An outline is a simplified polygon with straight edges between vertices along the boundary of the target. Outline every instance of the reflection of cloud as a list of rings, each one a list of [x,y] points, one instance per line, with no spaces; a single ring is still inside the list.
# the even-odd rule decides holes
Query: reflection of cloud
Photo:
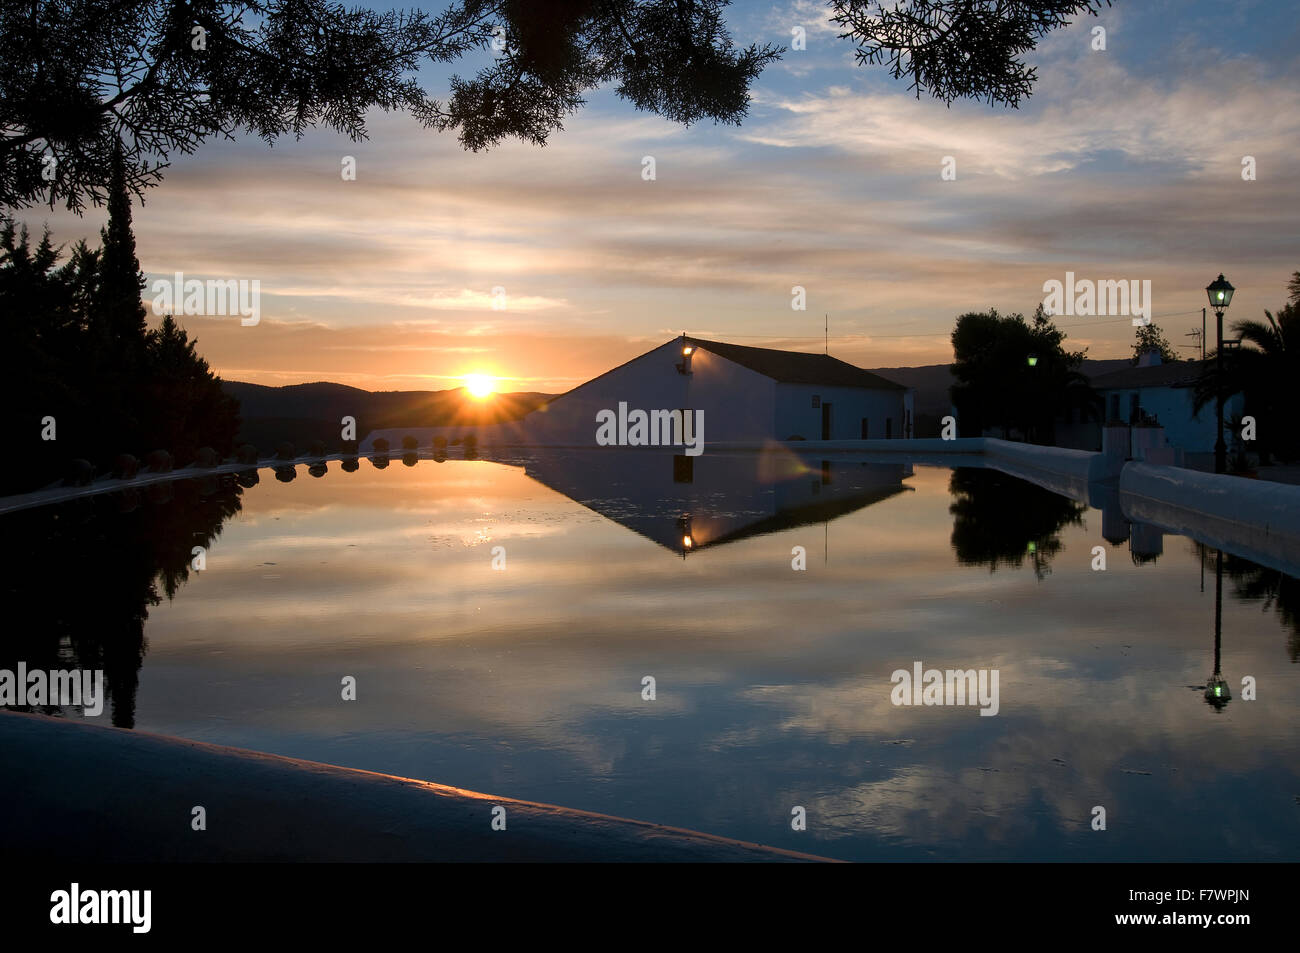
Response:
[[[1040,584],[1028,570],[995,574],[958,567],[949,548],[948,472],[919,466],[906,493],[821,526],[748,539],[679,560],[507,465],[453,461],[255,487],[176,601],[151,610],[139,708],[144,728],[446,782],[698,827],[750,839],[770,837],[744,825],[772,804],[808,806],[811,834],[848,853],[868,854],[890,839],[910,850],[950,842],[968,853],[1049,850],[1086,828],[1091,805],[1105,803],[1127,841],[1166,846],[1182,837],[1204,797],[1199,765],[1215,765],[1214,784],[1295,779],[1286,732],[1262,736],[1260,726],[1294,723],[1296,698],[1275,689],[1215,716],[1195,691],[1211,665],[1213,596],[1195,592],[1196,560],[1185,548],[1169,546],[1160,563],[1090,572],[1090,531],[1065,527],[1059,571]],[[919,659],[929,668],[998,668],[1001,712],[991,719],[968,708],[893,707],[889,674]],[[1287,665],[1281,629],[1251,604],[1226,604],[1224,672],[1278,685]],[[356,674],[365,704],[340,706],[336,686],[341,673]],[[1174,806],[1153,818],[1134,805],[1146,789]],[[795,542],[809,546],[809,571],[792,573],[788,557]],[[1222,830],[1253,830],[1249,804]],[[508,569],[491,570],[491,547],[506,546]],[[641,700],[641,678],[656,676],[658,700]],[[816,557],[828,537],[829,563]]]
[[[1203,681],[1205,664],[1197,652],[1187,652],[1180,672],[1168,673],[1156,684],[1143,672],[1101,678],[1078,660],[1038,657],[935,661],[933,668],[986,666],[1000,670],[1001,715],[983,720],[974,708],[893,706],[887,677],[846,679],[827,684],[759,685],[744,691],[744,697],[783,716],[779,725],[741,729],[713,738],[709,749],[720,752],[762,746],[770,735],[794,733],[806,743],[840,748],[855,741],[887,746],[910,738],[907,748],[880,747],[884,777],[833,791],[811,801],[821,837],[859,837],[864,831],[926,843],[964,840],[976,826],[989,841],[1012,841],[1019,836],[1015,819],[1046,809],[1054,826],[1067,831],[1086,831],[1092,805],[1125,805],[1128,776],[1158,775],[1159,784],[1188,789],[1199,780],[1171,765],[1207,763],[1241,777],[1269,766],[1274,756],[1255,747],[1243,750],[1252,729],[1244,724],[1216,732],[1198,696],[1186,687]],[[1282,717],[1291,703],[1275,699],[1275,711],[1260,718]],[[1247,664],[1239,654],[1235,664],[1270,665],[1264,658]]]

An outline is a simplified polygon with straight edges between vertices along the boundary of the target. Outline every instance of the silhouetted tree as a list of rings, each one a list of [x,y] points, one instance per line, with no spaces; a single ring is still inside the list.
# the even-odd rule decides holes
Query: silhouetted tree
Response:
[[[143,356],[146,326],[146,310],[141,299],[146,282],[137,257],[135,239],[132,228],[131,196],[128,190],[123,158],[119,148],[114,150],[111,163],[108,202],[109,221],[101,231],[100,280],[95,320],[102,323],[107,344],[123,371],[130,373],[138,369]]]
[[[958,98],[974,98],[1015,108],[1031,93],[1037,69],[1025,65],[1023,58],[1048,32],[1066,25],[1078,14],[1094,15],[1111,0],[887,0],[832,0],[833,22],[847,30],[841,36],[859,43],[855,58],[862,64],[888,64],[893,77],[909,79],[918,96],[924,91],[948,104]]]
[[[1057,328],[1039,305],[1030,324],[1018,312],[1003,317],[995,308],[986,313],[968,313],[959,317],[951,337],[954,353],[952,372],[958,382],[950,388],[963,436],[980,436],[987,428],[1000,428],[1007,439],[1017,429],[1028,442],[1054,443],[1056,419],[1069,411],[1083,418],[1100,414],[1100,402],[1079,369],[1086,351],[1067,352],[1062,345],[1066,335]]]
[[[138,194],[158,181],[172,152],[189,153],[210,139],[246,130],[269,142],[322,125],[361,140],[366,134],[365,114],[373,108],[408,111],[431,129],[456,131],[466,146],[475,150],[512,136],[541,144],[582,102],[586,91],[607,85],[636,106],[681,122],[737,122],[747,111],[750,81],[781,52],[772,46],[734,48],[721,17],[726,0],[457,0],[436,16],[416,10],[382,12],[320,0],[109,0],[0,0],[0,205],[26,205],[43,198],[78,209],[105,196],[114,149],[122,147],[128,186]],[[495,44],[493,60],[471,79],[453,77],[448,100],[431,99],[415,77],[422,62],[449,63]]]
[[[90,332],[89,310],[98,286],[98,256],[83,244],[76,246],[68,262],[60,264],[60,252],[46,232],[34,248],[26,228],[20,230],[10,221],[0,220],[0,414],[6,441],[6,465],[0,469],[0,490],[7,492],[47,483],[60,473],[61,462],[86,453],[69,452],[75,446],[92,453],[104,436],[98,413],[112,413],[116,399],[114,393],[104,393],[95,372],[100,353]],[[41,439],[47,419],[55,440]]]
[[[27,231],[0,219],[0,410],[14,454],[9,466],[0,470],[0,493],[34,489],[59,476],[66,461],[82,457],[104,470],[121,451],[141,457],[155,449],[167,449],[182,465],[191,461],[199,446],[212,446],[222,455],[229,454],[238,425],[238,403],[227,395],[186,334],[169,316],[158,331],[146,332],[141,294],[143,283],[131,228],[130,198],[121,175],[115,177],[108,224],[102,231],[103,248],[96,252],[79,243],[66,264],[59,265],[60,251],[46,233],[34,249]],[[53,421],[54,440],[43,439],[46,419]]]
[[[370,109],[406,110],[432,130],[456,132],[464,146],[477,151],[512,136],[541,145],[583,101],[587,91],[607,86],[636,107],[687,124],[702,120],[737,124],[747,112],[750,84],[783,50],[770,44],[735,47],[722,17],[727,0],[455,0],[436,16],[416,10],[382,12],[315,0],[0,0],[0,206],[24,206],[43,200],[77,209],[106,197],[114,151],[121,147],[128,188],[137,194],[158,182],[171,154],[192,152],[208,140],[247,131],[269,142],[322,125],[359,140],[366,136],[365,116]],[[909,0],[904,4],[835,0],[830,9],[865,63],[889,62],[892,73],[946,101],[969,96],[1014,107],[1030,92],[1036,73],[1020,59],[1044,35],[1110,0]],[[494,59],[469,80],[453,75],[446,100],[432,99],[415,77],[422,63],[446,64],[491,47]]]
[[[158,329],[148,333],[144,387],[143,422],[147,440],[170,451],[180,462],[191,463],[200,447],[210,446],[223,458],[232,452],[234,440],[239,428],[238,402],[223,391],[220,379],[211,372],[208,364],[196,351],[197,341],[189,340],[187,332],[168,314]]]
[[[1173,363],[1178,361],[1179,357],[1158,326],[1154,324],[1138,327],[1135,333],[1136,340],[1133,347],[1134,353],[1130,363],[1136,365],[1144,353],[1154,352],[1160,355],[1162,363]]]

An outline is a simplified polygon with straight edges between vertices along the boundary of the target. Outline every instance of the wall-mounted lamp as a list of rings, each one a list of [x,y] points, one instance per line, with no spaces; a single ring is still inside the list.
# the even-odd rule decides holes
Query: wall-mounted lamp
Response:
[[[678,372],[684,375],[689,375],[692,373],[691,366],[691,361],[695,348],[690,345],[683,345],[681,350],[682,358],[681,362],[675,365]]]

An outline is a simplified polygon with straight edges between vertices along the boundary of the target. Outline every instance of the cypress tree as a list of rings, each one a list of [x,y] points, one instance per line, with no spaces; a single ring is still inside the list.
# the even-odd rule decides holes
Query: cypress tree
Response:
[[[145,280],[137,256],[132,224],[131,198],[127,188],[124,161],[119,147],[113,154],[108,204],[109,218],[107,225],[101,230],[102,246],[100,261],[100,315],[113,358],[121,362],[123,371],[137,368],[143,355],[146,327],[146,311],[142,301]]]

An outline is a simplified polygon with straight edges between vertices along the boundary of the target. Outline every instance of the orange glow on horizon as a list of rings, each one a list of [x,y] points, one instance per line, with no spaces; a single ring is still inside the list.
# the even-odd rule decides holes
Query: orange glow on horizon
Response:
[[[496,390],[496,379],[488,375],[480,373],[472,373],[464,376],[464,385],[469,394],[476,399],[483,400],[493,395]]]

